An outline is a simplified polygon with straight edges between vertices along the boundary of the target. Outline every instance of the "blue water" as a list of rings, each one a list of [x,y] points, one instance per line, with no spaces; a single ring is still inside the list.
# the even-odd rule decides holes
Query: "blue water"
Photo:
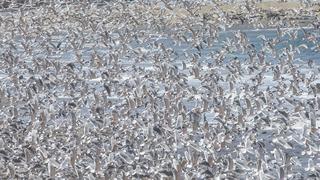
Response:
[[[307,60],[311,59],[317,61],[319,61],[320,56],[320,52],[316,52],[318,51],[312,48],[318,45],[313,43],[313,42],[307,40],[305,37],[303,30],[297,30],[297,38],[293,40],[291,40],[289,35],[285,34],[281,37],[279,37],[280,43],[278,43],[275,47],[275,48],[280,55],[284,48],[290,47],[288,46],[292,45],[293,47],[297,47],[300,45],[304,44],[308,46],[309,47],[308,49],[300,48],[300,54],[296,53],[295,54],[295,58],[298,59],[303,60]],[[262,29],[258,30],[242,30],[241,32],[245,33],[249,41],[255,46],[257,51],[258,51],[262,50],[263,42],[262,38],[257,38],[258,36],[263,35],[265,36],[267,40],[270,39],[278,38],[277,31],[276,29]],[[305,29],[306,33],[310,33],[316,37],[316,43],[319,43],[320,38],[319,31],[318,31],[314,29]],[[226,37],[232,38],[234,31],[228,31],[220,33],[220,37],[222,41],[227,38]],[[293,29],[290,31],[294,31]],[[287,30],[282,30],[285,31]]]
[[[246,36],[249,42],[249,43],[253,44],[257,52],[262,51],[264,45],[264,41],[260,38],[257,38],[262,35],[268,40],[271,39],[279,39],[280,42],[275,45],[275,49],[278,56],[274,57],[271,53],[266,53],[267,60],[269,60],[272,62],[276,62],[282,57],[280,56],[285,56],[284,52],[286,48],[290,48],[291,45],[293,49],[303,44],[308,45],[308,49],[300,48],[299,47],[300,53],[294,53],[294,58],[295,62],[300,62],[311,60],[315,61],[316,63],[320,63],[319,58],[320,58],[320,54],[314,47],[317,45],[312,42],[307,40],[303,31],[304,30],[297,30],[297,37],[293,41],[287,33],[283,33],[284,35],[279,38],[276,29],[261,29],[259,30],[241,30]],[[226,38],[230,38],[234,37],[235,31],[228,31],[220,33],[220,40],[225,40]],[[236,51],[231,55],[240,59],[247,59],[248,57],[247,53],[239,52],[241,51]],[[307,29],[306,32],[311,34],[316,37],[316,42],[319,42],[319,32],[313,29]],[[294,29],[289,31],[295,31]],[[287,30],[282,30],[285,31]]]
[[[308,49],[300,48],[300,54],[296,53],[294,55],[294,61],[302,63],[312,59],[316,63],[320,63],[320,51],[315,48],[319,42],[320,39],[319,30],[311,29],[305,29],[305,33],[303,30],[292,29],[289,31],[297,31],[297,37],[295,40],[291,40],[287,34],[283,35],[282,37],[278,37],[276,29],[261,29],[257,30],[247,29],[231,29],[233,30],[228,30],[218,33],[217,38],[212,41],[212,46],[208,47],[203,43],[203,47],[200,51],[192,46],[192,37],[191,32],[183,34],[188,38],[189,43],[182,42],[179,44],[174,42],[174,39],[170,36],[170,32],[161,35],[156,34],[147,39],[144,43],[139,43],[133,38],[131,39],[130,46],[136,50],[140,48],[145,49],[147,53],[146,59],[147,61],[153,58],[153,54],[155,54],[162,48],[156,48],[153,44],[154,42],[161,43],[167,48],[173,49],[174,53],[170,55],[170,61],[178,63],[185,60],[189,61],[193,55],[197,55],[198,61],[212,63],[219,53],[225,50],[228,41],[234,44],[231,47],[235,47],[235,35],[239,32],[244,33],[248,40],[248,44],[252,44],[256,52],[264,51],[263,48],[264,43],[262,39],[257,37],[263,35],[267,39],[274,39],[279,38],[280,42],[275,46],[278,56],[274,57],[270,52],[266,52],[266,60],[273,62],[277,62],[281,58],[285,57],[284,50],[291,46],[294,48],[302,44],[308,45]],[[241,60],[249,60],[248,49],[242,50],[238,48],[229,48],[232,49],[224,54],[224,63],[227,63],[236,57]],[[74,61],[76,57],[75,58],[74,50],[70,49],[69,50],[52,56],[56,56],[63,61]],[[132,51],[128,51],[128,53],[124,53],[120,58],[123,63],[129,64],[134,62],[133,57],[137,57]],[[89,44],[80,51],[84,59],[91,59],[92,48]],[[100,56],[108,55],[109,50],[104,46],[101,46],[94,48]],[[306,33],[312,34],[316,39],[316,44],[307,40],[305,34]],[[56,36],[56,44],[67,35],[62,33]],[[40,48],[36,57],[47,56],[43,54],[44,48]],[[14,53],[19,54],[23,53],[22,47],[19,47]],[[152,66],[152,61],[144,62],[143,66]],[[200,40],[208,38],[208,34],[204,34]],[[19,44],[22,39],[18,37],[15,41]],[[281,31],[288,31],[288,29],[284,29]],[[4,47],[0,52],[5,51]],[[66,47],[66,42],[62,44]],[[185,56],[187,53],[188,57]]]
[[[254,45],[256,51],[259,52],[263,50],[264,43],[262,39],[257,37],[264,35],[267,40],[279,38],[277,39],[281,41],[275,46],[278,57],[274,57],[271,53],[266,52],[266,57],[271,61],[275,61],[282,56],[285,56],[284,52],[286,48],[292,47],[293,49],[303,44],[307,45],[308,49],[299,48],[300,50],[300,54],[296,53],[294,55],[294,60],[298,60],[303,61],[313,60],[318,63],[320,62],[320,54],[315,48],[320,39],[319,32],[313,29],[305,29],[306,33],[310,33],[316,37],[316,45],[312,42],[307,40],[304,31],[300,29],[290,29],[292,30],[284,29],[282,30],[284,35],[280,37],[278,37],[276,29],[261,29],[257,30],[245,29],[239,30],[229,30],[218,33],[218,38],[214,40],[213,45],[209,47],[206,46],[200,51],[193,47],[191,41],[191,33],[186,35],[189,39],[189,43],[182,43],[179,45],[174,43],[174,40],[168,35],[164,35],[156,40],[151,38],[150,40],[143,44],[132,43],[132,47],[146,47],[147,49],[152,48],[150,45],[153,41],[157,41],[159,43],[163,43],[166,48],[172,48],[175,52],[176,57],[175,60],[180,61],[186,59],[183,54],[187,53],[189,55],[195,54],[199,55],[199,61],[212,61],[212,57],[222,51],[226,45],[225,42],[229,40],[229,41],[234,42],[235,38],[235,34],[239,31],[245,34],[249,42],[247,43]],[[249,58],[247,50],[243,51],[235,48],[230,48],[233,49],[225,54],[225,63],[234,58],[237,58],[241,60],[244,60]],[[288,34],[283,31],[297,31],[297,36],[295,40],[291,40]],[[204,39],[206,39],[206,35],[204,35]]]

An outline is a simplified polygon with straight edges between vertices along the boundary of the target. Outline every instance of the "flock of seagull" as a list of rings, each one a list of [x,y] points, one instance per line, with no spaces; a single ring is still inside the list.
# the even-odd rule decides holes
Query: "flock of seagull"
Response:
[[[320,130],[319,126],[320,104],[320,69],[316,59],[297,60],[296,55],[301,51],[313,47],[315,52],[320,50],[319,36],[310,30],[318,28],[317,22],[310,23],[310,28],[301,27],[293,20],[270,19],[263,25],[259,18],[250,17],[259,11],[251,1],[239,6],[245,16],[234,20],[216,4],[210,1],[164,0],[147,1],[139,0],[130,2],[120,1],[110,1],[103,4],[91,3],[51,4],[33,8],[21,7],[15,11],[1,12],[0,19],[0,108],[0,179],[7,179],[264,179],[320,179]],[[240,23],[255,28],[274,27],[278,35],[272,39],[262,34],[258,38],[262,47],[258,48],[251,43],[244,31],[234,29],[232,36],[223,41],[219,40],[220,33],[236,27]],[[304,39],[308,44],[293,44],[289,42]],[[233,56],[234,52],[242,52],[244,58]],[[291,14],[298,14],[300,10],[290,10]],[[277,48],[279,44],[286,45],[281,49]],[[288,37],[289,41],[283,42],[283,37]]]

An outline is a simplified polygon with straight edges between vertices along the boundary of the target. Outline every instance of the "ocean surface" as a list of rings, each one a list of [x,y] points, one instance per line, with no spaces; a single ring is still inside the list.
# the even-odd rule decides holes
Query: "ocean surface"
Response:
[[[313,36],[316,38],[315,42],[319,42],[320,38],[320,31],[310,28],[306,28],[302,29],[292,28],[282,29],[282,36],[278,38],[278,33],[276,28],[270,28],[266,29],[233,29],[220,32],[217,39],[214,44],[212,48],[205,48],[201,53],[206,57],[211,53],[220,52],[223,47],[228,46],[226,42],[229,42],[234,38],[238,32],[244,33],[248,40],[248,43],[254,45],[257,52],[263,51],[264,40],[260,37],[264,36],[267,41],[275,39],[279,39],[281,41],[274,47],[278,54],[281,55],[281,52],[284,52],[285,48],[290,48],[290,45],[294,49],[302,45],[307,45],[308,49],[303,48],[299,48],[299,52],[297,51],[294,55],[295,59],[297,63],[301,63],[301,61],[305,61],[312,60],[316,62],[316,63],[320,63],[320,51],[319,46],[317,49],[317,44],[315,44],[309,40],[307,36]],[[226,58],[238,58],[243,60],[249,58],[248,54],[244,52],[237,50],[233,50],[226,55]],[[293,33],[297,31],[295,40],[290,39],[289,33]],[[273,57],[267,54],[268,59],[272,61],[276,61],[278,57]],[[179,50],[179,46],[177,49]]]

